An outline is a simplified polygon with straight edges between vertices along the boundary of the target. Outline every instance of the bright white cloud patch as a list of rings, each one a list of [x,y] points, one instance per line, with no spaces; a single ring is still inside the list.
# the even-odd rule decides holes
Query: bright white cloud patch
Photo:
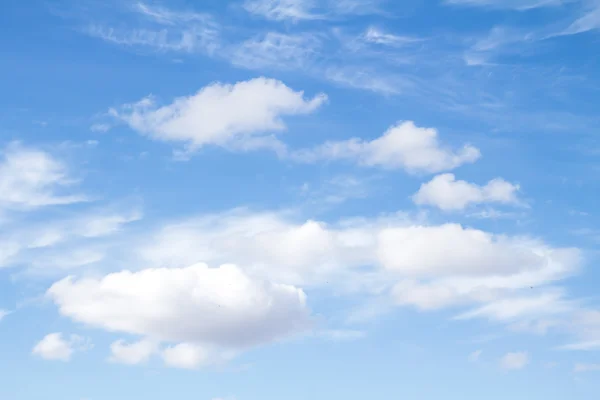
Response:
[[[281,151],[283,145],[271,136],[264,136],[268,132],[277,132],[286,129],[282,117],[311,113],[324,103],[326,99],[325,94],[320,94],[311,99],[305,99],[303,91],[295,91],[279,81],[263,78],[257,78],[252,80],[230,84],[215,83],[207,86],[194,95],[175,99],[173,103],[161,107],[157,106],[153,97],[148,97],[136,103],[123,106],[120,110],[111,109],[110,114],[124,121],[133,129],[154,139],[186,143],[190,151],[209,144],[244,150],[268,147]]]
[[[511,370],[515,370],[522,369],[529,363],[529,355],[525,352],[511,352],[513,353],[508,353],[501,358],[500,364],[503,369]]]
[[[308,286],[332,285],[345,290],[375,293],[388,293],[397,305],[412,306],[425,310],[474,305],[478,308],[462,318],[490,318],[512,323],[521,317],[528,321],[551,315],[550,310],[563,314],[569,305],[559,293],[544,287],[575,273],[580,266],[581,258],[578,250],[553,248],[535,239],[496,235],[455,224],[436,226],[419,225],[402,215],[393,215],[376,219],[343,220],[336,223],[296,220],[292,215],[268,213],[253,214],[241,211],[207,216],[165,226],[143,240],[137,251],[144,265],[178,267],[200,259],[217,265],[227,261],[242,265],[253,275],[288,284]],[[536,286],[536,291],[532,292],[530,286]],[[506,306],[505,313],[498,312]]]
[[[85,196],[61,194],[61,190],[73,184],[74,180],[70,178],[67,167],[49,154],[40,150],[24,147],[16,143],[12,143],[0,153],[0,208],[28,209],[45,206],[70,204],[85,201]]]
[[[47,294],[58,306],[61,314],[79,322],[111,331],[134,334],[158,341],[199,345],[220,346],[226,348],[241,348],[275,340],[307,329],[310,324],[309,311],[306,305],[306,297],[303,291],[292,286],[277,284],[253,279],[231,264],[212,269],[202,263],[185,268],[163,269],[149,269],[136,272],[125,271],[108,275],[100,279],[76,279],[69,277],[52,285]]]
[[[47,360],[69,361],[75,351],[84,350],[90,346],[82,337],[76,335],[72,335],[66,340],[61,333],[52,333],[47,335],[33,347],[32,354],[33,354]]]
[[[547,248],[543,244],[518,238],[511,238],[493,235],[480,230],[465,228],[458,224],[447,224],[439,226],[413,226],[404,228],[388,228],[381,231],[378,238],[377,255],[382,265],[386,268],[409,276],[436,277],[463,275],[484,276],[494,274],[511,274],[520,271],[538,271],[548,267],[555,260],[562,260],[562,255],[568,260],[573,254],[567,250],[563,253],[559,250]]]
[[[403,169],[412,173],[434,173],[453,169],[467,163],[472,163],[479,159],[481,155],[478,149],[470,145],[465,145],[457,151],[444,146],[439,143],[437,130],[430,128],[423,128],[416,126],[411,120],[391,127],[380,137],[371,141],[355,138],[343,141],[327,142],[315,148],[298,152],[293,156],[300,161],[313,162],[320,160],[333,160],[337,159],[354,161],[364,166],[391,169]]]
[[[487,203],[509,204],[516,205],[520,203],[516,193],[519,191],[519,186],[506,181],[501,178],[497,178],[490,181],[485,186],[480,186],[461,180],[456,180],[454,174],[446,173],[435,177],[429,182],[422,184],[419,190],[413,197],[414,204],[434,206],[446,211],[458,210],[462,210],[472,205]]]

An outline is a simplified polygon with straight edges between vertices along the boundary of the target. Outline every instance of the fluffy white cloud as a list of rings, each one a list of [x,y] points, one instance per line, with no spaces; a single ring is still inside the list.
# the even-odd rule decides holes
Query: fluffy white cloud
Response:
[[[204,260],[210,264],[219,264],[230,262],[240,265],[245,265],[248,270],[267,279],[298,285],[326,283],[338,273],[356,266],[370,264],[373,260],[373,254],[376,237],[370,229],[363,225],[340,230],[318,221],[296,221],[291,216],[275,213],[249,213],[242,210],[237,210],[232,212],[201,217],[164,226],[145,240],[137,250],[144,264],[154,266],[167,266],[178,267],[191,264],[197,260]]]
[[[355,138],[347,140],[327,142],[315,148],[296,152],[293,157],[300,161],[311,162],[319,160],[333,160],[338,159],[355,161],[364,166],[392,169],[403,169],[412,173],[434,173],[454,169],[465,163],[472,163],[479,159],[481,155],[478,149],[470,145],[465,145],[460,149],[456,151],[441,145],[438,140],[438,131],[432,128],[422,128],[417,126],[411,121],[405,121],[389,128],[381,137],[370,141]]]
[[[406,276],[437,277],[460,275],[483,276],[497,274],[512,274],[522,271],[540,271],[553,268],[552,273],[559,274],[563,268],[570,269],[563,263],[578,262],[577,251],[551,249],[541,243],[531,240],[494,235],[480,230],[465,228],[458,224],[445,224],[438,226],[415,226],[383,229],[379,232],[377,252],[378,258],[384,267],[401,273]]]
[[[319,94],[311,99],[304,99],[304,92],[292,90],[280,81],[263,78],[258,78],[232,84],[215,83],[205,87],[195,94],[188,97],[176,98],[172,104],[159,107],[151,96],[136,103],[123,106],[120,110],[111,109],[110,114],[124,121],[133,129],[154,139],[186,143],[188,152],[209,144],[242,150],[248,150],[268,147],[280,152],[284,150],[283,146],[276,138],[265,134],[285,130],[285,125],[281,117],[286,116],[311,113],[324,103],[326,99],[325,94]]]
[[[501,359],[500,364],[503,369],[513,370],[522,369],[529,363],[529,355],[525,352],[512,352],[504,355]]]
[[[85,201],[85,196],[60,194],[60,189],[75,183],[73,179],[69,177],[68,169],[64,164],[46,152],[36,149],[24,147],[17,143],[11,143],[0,153],[0,208],[28,209],[45,206],[70,204]]]
[[[327,287],[339,293],[361,293],[373,296],[385,305],[411,306],[425,311],[452,307],[458,309],[458,319],[483,318],[530,330],[550,326],[548,322],[555,318],[565,318],[577,308],[555,284],[577,272],[582,260],[578,249],[554,248],[536,239],[498,235],[453,224],[435,226],[420,223],[403,214],[394,214],[371,219],[357,218],[328,223],[301,219],[293,212],[253,213],[246,210],[234,210],[226,213],[203,216],[161,226],[134,240],[123,240],[131,266],[142,265],[150,269],[112,274],[100,279],[66,279],[53,285],[47,294],[56,302],[62,314],[81,322],[111,331],[128,333],[176,346],[182,344],[194,346],[198,365],[214,364],[227,359],[223,352],[268,342],[307,328],[308,315],[302,291],[294,287]],[[213,265],[231,263],[243,266],[243,270],[230,266],[211,268],[201,265],[186,267],[200,261]],[[172,349],[168,364],[177,366],[177,351]],[[189,315],[204,315],[201,321]],[[158,350],[166,362],[164,351]],[[266,307],[271,302],[278,307]],[[593,340],[591,335],[583,339]]]
[[[47,335],[39,342],[35,345],[31,353],[47,360],[69,361],[75,351],[84,350],[90,347],[90,344],[83,338],[76,335],[72,335],[67,339],[63,338],[62,333],[52,333]]]
[[[422,184],[419,190],[413,197],[413,201],[419,205],[429,205],[434,206],[446,211],[455,210],[462,210],[471,205],[486,203],[490,203],[511,204],[516,205],[520,203],[517,194],[520,186],[509,183],[501,178],[497,178],[490,181],[484,186],[480,186],[461,180],[456,180],[454,174],[447,173],[436,176],[429,182]]]
[[[61,314],[82,323],[112,331],[139,335],[158,342],[187,343],[202,346],[219,346],[225,348],[242,348],[272,341],[307,329],[311,323],[304,292],[292,286],[272,283],[251,278],[237,267],[228,264],[214,269],[201,263],[185,268],[161,269],[149,269],[136,272],[122,272],[110,274],[100,279],[75,279],[69,276],[53,285],[46,293],[58,306]]]
[[[110,347],[111,355],[109,359],[112,362],[133,365],[144,363],[148,361],[153,354],[157,352],[158,348],[158,344],[151,340],[142,340],[132,343],[127,343],[121,339],[112,343]]]
[[[562,311],[570,304],[563,300],[562,294],[545,287],[575,273],[582,261],[577,249],[552,248],[540,241],[528,238],[497,235],[455,224],[437,226],[419,225],[404,215],[393,215],[376,219],[343,220],[336,223],[297,220],[293,215],[282,213],[250,213],[238,210],[233,212],[207,216],[165,226],[141,240],[137,252],[143,265],[179,267],[201,259],[215,265],[229,261],[241,265],[253,275],[288,284],[307,286],[335,285],[336,290],[343,290],[390,294],[396,305],[414,306],[424,310],[474,305],[478,308],[462,318],[483,318],[498,319],[512,323],[519,316],[529,319],[536,317],[535,310],[542,316],[549,316],[548,310]],[[498,310],[505,306],[508,313],[516,318],[503,318]],[[520,299],[532,298],[533,305]],[[495,303],[507,299],[512,302]]]

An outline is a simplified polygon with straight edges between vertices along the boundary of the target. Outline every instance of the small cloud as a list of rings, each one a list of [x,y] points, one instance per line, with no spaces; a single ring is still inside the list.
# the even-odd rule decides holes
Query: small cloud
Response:
[[[577,363],[574,367],[574,372],[576,373],[593,372],[600,371],[600,364],[591,364]]]
[[[400,36],[385,32],[379,29],[374,27],[369,27],[363,36],[364,40],[368,42],[381,45],[394,46],[403,46],[409,44],[421,42],[423,39],[406,36]]]
[[[108,131],[111,129],[111,125],[103,123],[98,123],[100,124],[92,124],[94,125],[90,126],[90,130],[93,132],[99,132],[103,133]]]
[[[32,350],[32,354],[33,354],[47,360],[56,360],[65,362],[70,360],[74,352],[79,351],[86,351],[92,348],[93,346],[89,340],[77,335],[72,335],[67,339],[63,338],[63,333],[52,333],[45,336],[41,341],[36,344]]]
[[[529,362],[529,357],[528,353],[524,352],[511,352],[503,356],[500,362],[501,368],[508,370],[519,370],[524,368]]]
[[[158,349],[157,343],[150,340],[142,340],[135,343],[127,344],[123,340],[119,340],[110,344],[111,355],[109,359],[110,362],[132,365],[142,364],[148,361],[152,355],[156,353]]]
[[[468,356],[468,361],[473,363],[478,362],[481,356],[482,352],[482,350],[477,350],[473,352]]]
[[[369,141],[357,138],[340,141],[330,141],[311,149],[296,151],[291,157],[297,161],[310,163],[321,160],[350,160],[366,167],[377,167],[389,170],[398,169],[403,169],[410,173],[434,173],[453,169],[465,164],[475,163],[481,156],[479,149],[467,144],[456,150],[447,147],[439,142],[437,129],[420,127],[411,121],[403,121],[391,127],[380,137]],[[495,196],[505,193],[495,193],[504,187],[495,184],[489,190]]]
[[[6,310],[0,309],[0,321],[2,321],[6,316],[10,314],[10,312]]]
[[[463,210],[472,205],[487,203],[495,203],[513,205],[520,205],[521,201],[518,199],[517,194],[520,189],[519,185],[508,182],[501,178],[497,178],[490,181],[485,185],[481,186],[461,180],[456,180],[455,174],[447,173],[436,176],[429,182],[422,184],[418,192],[412,197],[415,204],[434,206],[444,211],[452,211]]]

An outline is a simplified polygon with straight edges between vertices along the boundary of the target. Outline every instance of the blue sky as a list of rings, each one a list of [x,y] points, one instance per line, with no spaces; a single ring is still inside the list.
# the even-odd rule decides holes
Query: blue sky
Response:
[[[598,123],[600,3],[595,0],[280,0],[185,1],[8,0],[0,9],[0,268],[0,399],[120,400],[129,398],[216,400],[413,398],[426,399],[595,399],[600,389],[600,319],[597,197],[600,192]]]

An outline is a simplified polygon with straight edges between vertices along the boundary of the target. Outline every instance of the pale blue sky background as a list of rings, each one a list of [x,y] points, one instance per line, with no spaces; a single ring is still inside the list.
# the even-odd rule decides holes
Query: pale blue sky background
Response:
[[[598,212],[599,176],[600,3],[594,0],[269,0],[193,1],[5,0],[0,7],[0,293],[0,393],[1,399],[226,399],[230,400],[403,398],[408,399],[595,399],[600,391],[600,309],[597,246],[600,241]],[[153,104],[138,103],[151,95]]]

